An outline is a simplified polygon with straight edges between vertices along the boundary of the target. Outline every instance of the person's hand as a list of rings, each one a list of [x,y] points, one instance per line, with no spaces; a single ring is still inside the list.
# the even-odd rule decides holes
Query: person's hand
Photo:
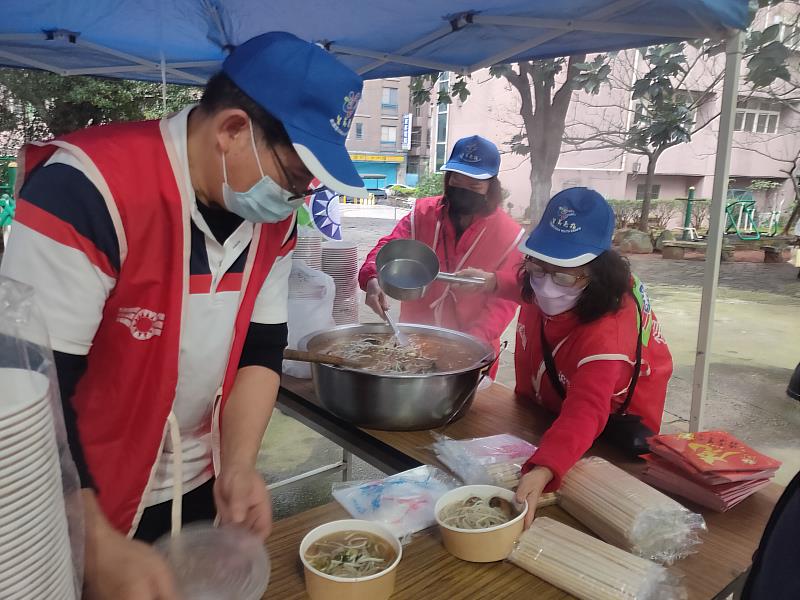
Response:
[[[460,277],[467,277],[480,278],[484,279],[484,283],[450,283],[451,287],[462,290],[466,292],[474,292],[494,293],[497,287],[497,279],[495,274],[475,268],[466,268],[453,274]]]
[[[387,297],[380,286],[377,278],[371,278],[366,285],[366,297],[365,304],[369,307],[379,316],[383,319],[384,312],[389,309],[389,302]]]
[[[267,538],[272,528],[272,509],[269,491],[262,477],[254,467],[236,467],[222,468],[224,469],[214,484],[214,497],[220,524],[237,524],[247,528],[254,534],[263,539]]]
[[[519,503],[523,502],[527,500],[528,506],[528,511],[524,520],[524,528],[528,529],[533,521],[537,507],[538,501],[546,485],[553,479],[554,475],[549,468],[541,466],[537,466],[521,478],[516,491],[516,498]]]
[[[83,492],[86,517],[86,543],[84,581],[85,593],[84,597],[88,600],[106,600],[112,598],[116,600],[182,600],[177,590],[171,570],[163,558],[151,547],[141,542],[129,539],[114,529],[102,515],[92,492]],[[88,494],[91,494],[90,500],[86,500]]]

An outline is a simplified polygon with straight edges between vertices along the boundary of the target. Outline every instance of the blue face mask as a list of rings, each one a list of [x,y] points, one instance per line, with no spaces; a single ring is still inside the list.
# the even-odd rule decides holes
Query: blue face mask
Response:
[[[244,192],[235,191],[228,185],[225,155],[222,155],[223,176],[224,180],[222,188],[223,200],[226,208],[246,220],[255,223],[275,223],[285,220],[304,202],[304,198],[288,201],[295,194],[284,189],[271,178],[265,174],[261,165],[255,142],[252,124],[250,122],[250,134],[252,147],[262,178],[248,190]]]

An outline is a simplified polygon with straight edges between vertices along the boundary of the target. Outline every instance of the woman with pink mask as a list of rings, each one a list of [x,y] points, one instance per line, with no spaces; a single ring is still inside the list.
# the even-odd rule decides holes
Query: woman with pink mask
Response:
[[[521,302],[515,349],[516,393],[558,415],[540,440],[538,451],[526,462],[516,495],[534,507],[539,494],[557,489],[566,473],[601,435],[632,453],[646,452],[646,438],[659,431],[672,360],[642,283],[631,273],[628,262],[611,248],[615,219],[611,207],[598,192],[585,188],[570,188],[555,195],[548,204],[540,222],[519,248],[525,257],[516,277],[468,269],[459,274],[487,278],[481,291]],[[534,517],[529,513],[526,524]]]

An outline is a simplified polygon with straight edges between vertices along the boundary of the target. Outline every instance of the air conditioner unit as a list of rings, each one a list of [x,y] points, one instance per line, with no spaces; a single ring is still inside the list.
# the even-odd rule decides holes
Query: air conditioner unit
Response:
[[[637,161],[633,163],[632,168],[632,173],[637,175],[640,171],[641,167],[641,161]]]

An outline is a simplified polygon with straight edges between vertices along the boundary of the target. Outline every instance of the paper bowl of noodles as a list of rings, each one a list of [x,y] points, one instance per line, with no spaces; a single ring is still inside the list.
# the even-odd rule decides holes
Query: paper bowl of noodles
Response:
[[[384,600],[389,598],[394,590],[397,566],[402,558],[402,547],[396,536],[380,524],[363,520],[348,519],[331,522],[315,528],[306,535],[300,544],[300,556],[304,569],[306,590],[311,600],[331,600],[345,598],[349,600]]]
[[[516,541],[523,531],[524,519],[528,509],[527,503],[520,504],[516,502],[514,492],[500,487],[489,485],[467,485],[452,490],[443,495],[437,502],[434,510],[444,546],[452,554],[458,558],[472,562],[493,562],[506,559],[511,552]]]

